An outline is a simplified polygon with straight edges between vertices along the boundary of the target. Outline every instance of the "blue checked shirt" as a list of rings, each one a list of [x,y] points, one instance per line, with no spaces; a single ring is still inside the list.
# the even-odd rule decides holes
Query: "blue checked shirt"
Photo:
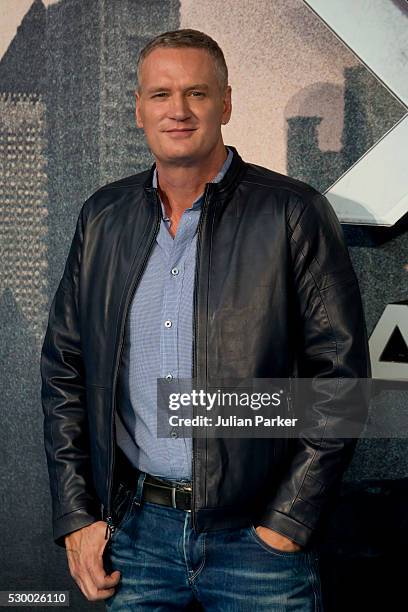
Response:
[[[116,430],[117,443],[134,466],[153,475],[172,480],[191,480],[191,461],[192,439],[181,437],[174,428],[169,438],[157,438],[157,379],[171,376],[175,378],[192,378],[193,300],[196,259],[197,227],[201,212],[204,193],[183,212],[174,240],[169,231],[169,224],[162,201],[162,217],[157,238],[146,267],[133,298],[126,324],[122,361],[119,373]],[[232,151],[228,148],[228,156],[221,169],[212,182],[220,182],[228,169],[233,157]],[[153,187],[157,188],[157,172],[155,168],[153,179]]]

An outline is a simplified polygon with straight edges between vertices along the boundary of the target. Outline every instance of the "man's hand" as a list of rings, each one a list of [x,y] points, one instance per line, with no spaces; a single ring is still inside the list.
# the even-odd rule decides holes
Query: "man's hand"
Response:
[[[117,585],[120,579],[120,573],[117,569],[110,574],[106,574],[103,565],[103,552],[108,540],[105,540],[105,536],[107,525],[105,521],[97,521],[92,524],[75,531],[69,534],[65,537],[65,542],[70,572],[75,581],[87,599],[93,601],[107,598],[113,595],[115,591],[114,587]]]
[[[263,526],[257,526],[255,529],[258,536],[268,544],[274,548],[284,551],[291,552],[298,551],[302,549],[302,547],[291,540],[290,539],[271,529]]]

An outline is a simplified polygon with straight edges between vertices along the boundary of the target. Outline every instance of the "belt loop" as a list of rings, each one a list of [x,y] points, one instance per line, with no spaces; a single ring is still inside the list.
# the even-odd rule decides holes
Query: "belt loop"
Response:
[[[176,501],[176,488],[174,485],[171,489],[171,496],[172,506],[173,508],[177,508]]]
[[[143,489],[144,481],[146,477],[146,473],[144,472],[140,472],[137,483],[136,492],[133,501],[137,506],[141,506]]]

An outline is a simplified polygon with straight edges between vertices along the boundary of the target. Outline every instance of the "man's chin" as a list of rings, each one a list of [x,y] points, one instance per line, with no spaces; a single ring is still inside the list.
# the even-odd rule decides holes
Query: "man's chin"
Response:
[[[157,156],[153,151],[153,155],[160,161],[169,165],[173,164],[176,165],[192,165],[198,161],[203,157],[202,153],[195,147],[183,147],[172,148],[171,150],[161,151]]]

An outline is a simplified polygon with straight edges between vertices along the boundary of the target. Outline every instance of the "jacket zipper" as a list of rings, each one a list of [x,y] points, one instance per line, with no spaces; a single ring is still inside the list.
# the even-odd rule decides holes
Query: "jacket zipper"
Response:
[[[147,249],[137,277],[133,279],[130,289],[127,294],[123,317],[122,317],[120,334],[119,339],[119,350],[116,351],[116,359],[114,369],[112,390],[112,405],[111,428],[111,460],[110,471],[108,479],[108,495],[107,516],[105,520],[107,524],[105,535],[105,539],[110,539],[115,529],[113,518],[111,514],[112,510],[111,506],[115,455],[115,444],[113,427],[116,404],[116,388],[119,365],[123,350],[123,344],[125,324],[127,317],[128,309],[139,281],[142,275],[159,230],[160,224],[160,205],[156,189],[155,191],[156,209],[156,223],[152,237]]]
[[[289,376],[289,387],[287,397],[288,414],[289,418],[291,418],[292,412],[292,384],[293,376]]]
[[[196,375],[197,353],[197,311],[198,293],[199,271],[201,244],[201,230],[208,206],[210,189],[210,183],[207,183],[205,190],[203,207],[199,222],[197,229],[197,240],[194,294],[193,323],[193,340],[192,363],[192,369],[193,381]],[[195,532],[196,526],[196,493],[195,481],[196,473],[195,466],[196,439],[193,434],[192,443],[192,505],[191,512],[192,526]],[[195,410],[193,405],[193,418],[195,415]]]

